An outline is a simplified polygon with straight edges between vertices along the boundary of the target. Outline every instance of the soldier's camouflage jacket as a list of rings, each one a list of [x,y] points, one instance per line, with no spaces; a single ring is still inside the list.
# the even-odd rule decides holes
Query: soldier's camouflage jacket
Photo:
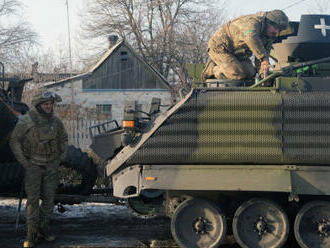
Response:
[[[269,55],[273,41],[273,39],[268,38],[266,35],[266,20],[265,16],[266,12],[257,12],[259,13],[239,17],[225,24],[219,29],[215,33],[210,39],[208,43],[208,48],[213,50],[216,53],[230,53],[238,55],[243,54],[247,57],[250,57],[253,53],[259,61],[260,60]]]
[[[23,165],[35,164],[38,165],[46,165],[56,160],[60,161],[64,159],[68,138],[63,124],[60,119],[53,114],[51,117],[47,118],[38,113],[36,109],[33,108],[19,120],[11,136],[10,145],[12,150],[18,161]]]

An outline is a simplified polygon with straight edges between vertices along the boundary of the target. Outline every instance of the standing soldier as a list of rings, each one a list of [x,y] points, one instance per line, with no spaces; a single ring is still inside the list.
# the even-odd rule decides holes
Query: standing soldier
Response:
[[[280,10],[274,10],[267,12],[260,12],[253,14],[239,17],[225,24],[219,29],[215,33],[210,39],[208,43],[208,49],[209,59],[205,68],[201,75],[203,80],[214,77],[218,79],[234,79],[238,80],[247,79],[251,79],[256,75],[256,70],[252,64],[250,58],[254,54],[261,69],[262,74],[267,72],[269,68],[269,54],[274,40],[281,30],[285,30],[288,26],[288,18],[284,12]]]
[[[54,93],[46,91],[39,93],[33,97],[32,104],[32,109],[20,119],[13,132],[11,137],[10,146],[18,161],[22,164],[25,169],[25,191],[27,195],[26,214],[27,237],[23,247],[34,247],[39,238],[49,241],[55,240],[55,237],[50,233],[49,226],[50,217],[54,207],[54,199],[55,191],[58,185],[58,166],[65,156],[65,152],[68,138],[63,124],[59,118],[54,115],[53,110],[55,102],[61,101],[61,97]],[[43,200],[39,207],[39,199]]]

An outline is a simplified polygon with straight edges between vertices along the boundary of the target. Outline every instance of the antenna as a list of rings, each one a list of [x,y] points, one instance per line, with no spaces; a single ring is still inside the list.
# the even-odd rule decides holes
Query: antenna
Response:
[[[70,68],[70,74],[71,90],[71,103],[74,103],[74,90],[72,76],[72,60],[71,45],[71,41],[70,26],[69,9],[69,5],[68,0],[66,0],[67,12],[67,16],[68,32],[69,49]]]
[[[296,2],[292,4],[291,4],[281,10],[285,10],[292,7],[305,1],[307,0],[301,0]]]

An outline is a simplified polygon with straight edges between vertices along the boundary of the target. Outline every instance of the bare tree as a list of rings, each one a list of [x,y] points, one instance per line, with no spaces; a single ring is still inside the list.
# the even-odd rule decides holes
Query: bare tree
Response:
[[[194,19],[189,23],[184,26],[182,32],[178,33],[173,43],[172,57],[174,58],[175,66],[171,69],[175,71],[176,75],[179,75],[179,80],[183,86],[183,87],[187,87],[187,82],[189,82],[189,77],[188,72],[185,65],[188,63],[197,64],[204,64],[207,59],[207,43],[210,37],[219,27],[225,20],[224,16],[224,12],[217,9],[208,9],[196,14]]]
[[[69,76],[71,72],[70,67],[69,51],[66,49],[67,45],[66,41],[62,38],[58,37],[55,41],[52,47],[45,50],[39,49],[39,47],[28,48],[24,46],[21,47],[19,56],[15,57],[11,62],[14,66],[10,68],[10,72],[18,76],[23,77],[33,77],[34,79],[33,83],[40,81],[50,81],[57,80],[61,79],[66,76]],[[82,70],[80,63],[76,60],[73,60],[72,72],[74,75],[80,73]],[[36,75],[46,75],[41,78]],[[48,73],[49,77],[46,76]]]
[[[22,4],[17,0],[0,0],[0,54],[1,60],[10,66],[14,66],[15,62],[15,58],[19,57],[27,48],[37,44],[37,35],[31,28],[28,23],[23,21],[19,19],[19,15],[22,11]]]
[[[206,43],[214,28],[219,26],[223,21],[223,15],[221,11],[216,8],[212,1],[202,0],[90,0],[84,15],[82,23],[82,29],[84,33],[83,38],[87,39],[105,37],[112,33],[118,34],[122,38],[128,40],[131,45],[136,49],[139,54],[162,73],[166,78],[173,73],[179,75],[185,71],[184,63],[191,62],[201,62],[205,60],[206,48]],[[211,13],[217,13],[210,19]]]

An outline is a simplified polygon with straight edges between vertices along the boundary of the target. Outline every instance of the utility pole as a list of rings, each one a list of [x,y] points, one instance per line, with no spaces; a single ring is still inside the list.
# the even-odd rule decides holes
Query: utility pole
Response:
[[[69,9],[69,5],[68,0],[66,0],[67,12],[67,18],[68,30],[68,34],[69,50],[70,67],[70,74],[71,90],[71,104],[75,103],[74,102],[74,89],[72,77],[72,58],[71,45],[71,41],[70,26]]]

